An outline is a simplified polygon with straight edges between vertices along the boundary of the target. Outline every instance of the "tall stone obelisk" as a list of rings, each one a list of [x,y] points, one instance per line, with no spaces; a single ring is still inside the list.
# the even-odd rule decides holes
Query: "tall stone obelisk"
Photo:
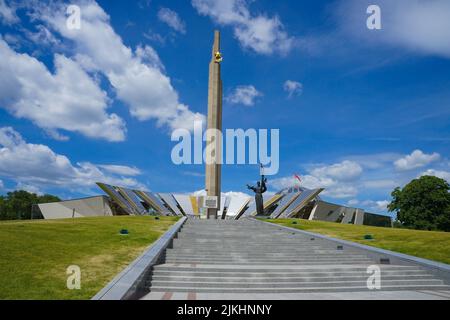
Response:
[[[208,128],[206,142],[206,175],[205,187],[207,194],[207,199],[209,204],[214,204],[214,199],[216,206],[212,205],[206,206],[206,215],[208,219],[217,219],[220,206],[221,186],[221,168],[222,148],[221,134],[214,134],[222,131],[222,95],[221,64],[222,58],[220,52],[220,33],[216,30],[214,33],[214,42],[212,50],[212,58],[209,67],[208,102],[208,109],[207,122]]]

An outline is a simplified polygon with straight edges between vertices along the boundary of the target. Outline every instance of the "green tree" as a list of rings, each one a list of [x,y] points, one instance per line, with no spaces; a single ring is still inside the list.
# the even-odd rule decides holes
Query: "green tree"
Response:
[[[0,220],[6,220],[7,218],[5,208],[5,198],[4,196],[0,196]]]
[[[8,192],[7,196],[6,206],[9,217],[13,217],[15,214],[17,219],[31,219],[31,210],[32,204],[38,203],[38,197],[36,194],[27,192],[28,191],[20,190],[18,191]]]
[[[2,196],[0,198],[0,220],[23,219],[31,219],[31,213],[32,205],[35,204],[61,201],[58,197],[52,195],[46,194],[42,196],[39,196],[34,193],[30,193],[26,191],[22,190],[17,190],[19,191],[8,192],[6,197]]]
[[[52,195],[48,194],[44,194],[44,195],[38,197],[38,203],[44,203],[57,202],[61,201],[59,197]]]
[[[424,176],[413,180],[402,189],[398,187],[391,194],[393,199],[388,206],[389,211],[397,213],[397,220],[404,226],[410,228],[426,230],[437,230],[450,231],[450,185],[443,179],[432,176]]]

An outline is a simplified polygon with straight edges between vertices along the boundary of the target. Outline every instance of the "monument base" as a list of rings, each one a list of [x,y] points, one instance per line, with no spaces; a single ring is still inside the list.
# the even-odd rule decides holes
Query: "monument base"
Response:
[[[207,209],[207,213],[206,215],[207,219],[218,219],[218,211],[217,209],[209,208]]]

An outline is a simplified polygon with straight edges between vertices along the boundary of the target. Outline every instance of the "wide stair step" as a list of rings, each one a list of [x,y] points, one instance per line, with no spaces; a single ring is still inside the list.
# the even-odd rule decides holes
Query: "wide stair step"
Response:
[[[444,281],[425,269],[411,265],[382,265],[364,252],[351,247],[324,240],[247,220],[207,220],[189,219],[175,238],[171,248],[165,250],[162,263],[153,267],[146,284],[148,289],[153,292],[243,293],[287,293],[368,291],[367,280],[371,274],[367,273],[367,268],[372,265],[379,265],[381,272],[381,290],[450,290]]]

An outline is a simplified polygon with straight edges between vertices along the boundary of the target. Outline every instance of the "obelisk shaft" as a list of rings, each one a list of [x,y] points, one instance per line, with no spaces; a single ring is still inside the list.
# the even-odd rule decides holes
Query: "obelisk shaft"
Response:
[[[220,207],[221,185],[221,155],[222,146],[221,135],[215,133],[210,131],[222,132],[222,85],[220,64],[221,60],[220,55],[220,35],[219,31],[214,31],[214,42],[212,50],[212,58],[209,67],[208,103],[208,125],[207,144],[212,152],[207,156],[205,189],[209,197],[217,197],[217,208],[207,208],[207,219],[217,219],[218,211]]]

